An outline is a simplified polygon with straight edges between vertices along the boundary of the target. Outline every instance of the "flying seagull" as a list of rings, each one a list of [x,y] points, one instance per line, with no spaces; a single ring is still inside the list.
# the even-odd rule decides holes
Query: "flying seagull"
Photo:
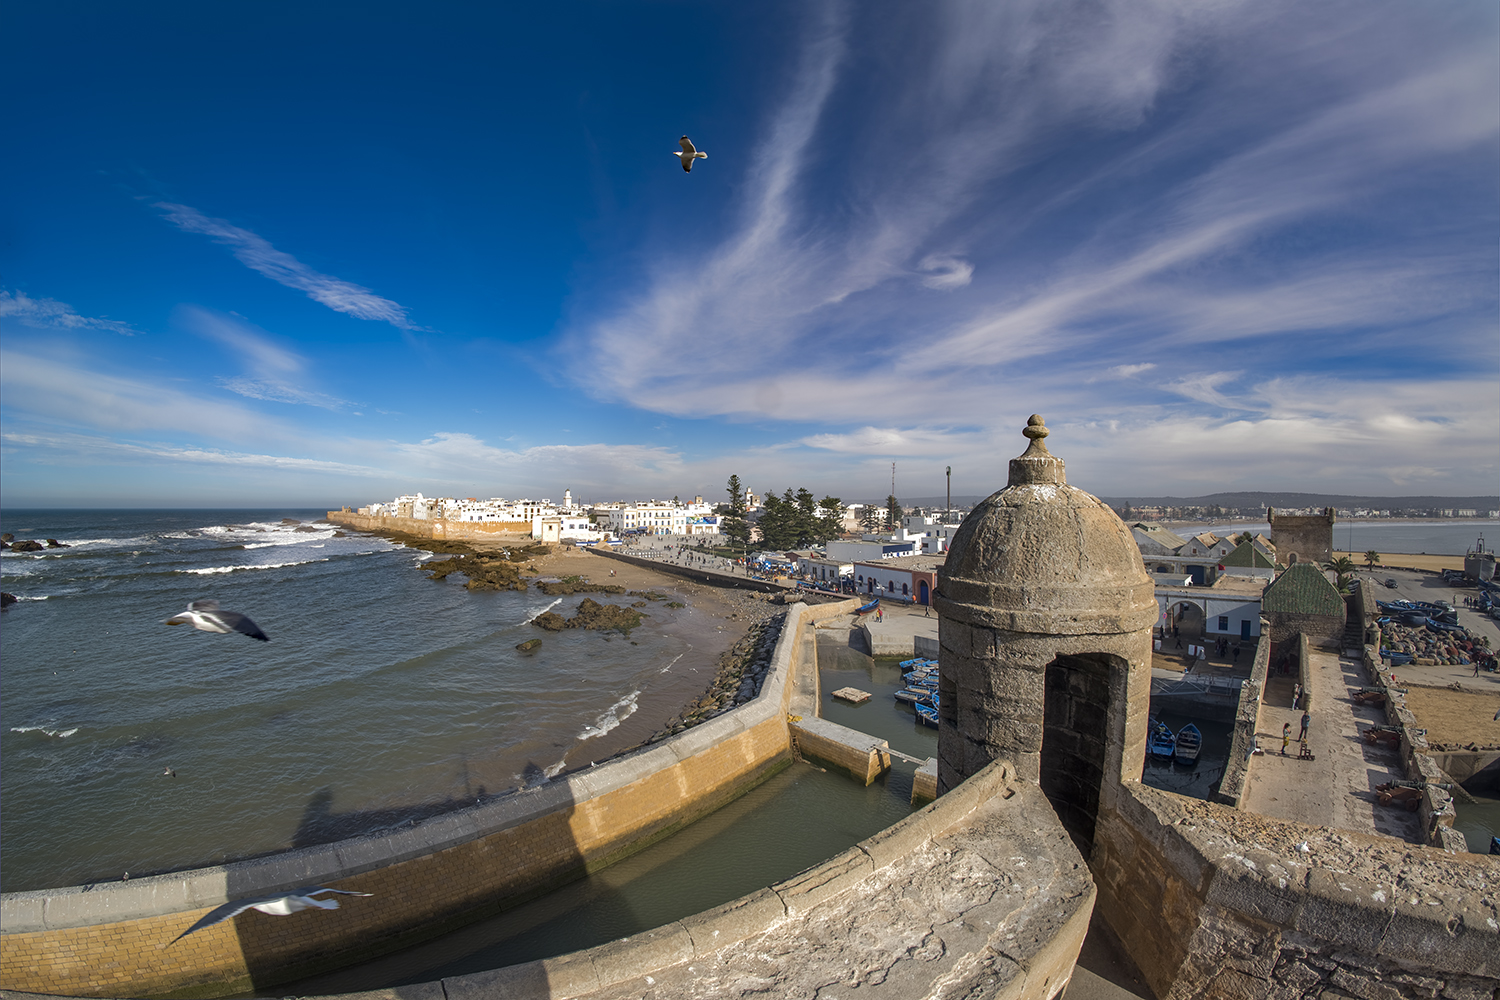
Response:
[[[324,893],[338,893],[359,896],[372,896],[368,893],[333,889],[320,886],[307,886],[281,894],[252,897],[231,901],[212,910],[171,942],[173,944],[190,934],[233,918],[249,908],[273,915],[284,916],[300,910],[315,908],[330,910],[340,908],[336,899],[316,899],[316,895]]]
[[[166,620],[167,625],[189,624],[201,631],[217,633],[241,632],[257,640],[269,641],[268,637],[248,616],[230,611],[221,611],[216,600],[198,600],[190,603],[187,610]]]
[[[707,154],[698,150],[687,136],[683,135],[680,140],[681,152],[672,154],[678,156],[685,172],[690,172],[695,159],[702,158],[707,158]]]

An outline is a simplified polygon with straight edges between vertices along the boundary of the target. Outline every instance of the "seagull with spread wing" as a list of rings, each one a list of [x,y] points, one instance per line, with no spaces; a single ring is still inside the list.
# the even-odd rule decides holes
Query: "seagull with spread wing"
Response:
[[[697,150],[687,135],[683,135],[680,140],[681,152],[672,154],[679,158],[685,172],[690,172],[694,161],[700,158],[707,158],[707,153]]]
[[[166,620],[167,625],[189,624],[198,630],[215,633],[227,633],[238,631],[260,641],[269,641],[268,637],[249,617],[236,612],[220,610],[216,600],[197,600],[190,603],[187,610]]]
[[[195,932],[233,918],[248,909],[254,909],[267,914],[283,916],[302,910],[312,908],[331,910],[340,908],[336,899],[316,899],[317,895],[324,893],[337,893],[358,896],[371,896],[371,893],[332,889],[320,886],[309,886],[292,890],[286,893],[233,900],[212,910],[171,942],[170,945]]]

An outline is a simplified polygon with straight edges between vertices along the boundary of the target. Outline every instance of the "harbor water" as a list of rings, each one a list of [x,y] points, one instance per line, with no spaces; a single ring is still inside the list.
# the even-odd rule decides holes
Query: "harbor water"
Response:
[[[694,607],[647,606],[648,625],[627,636],[579,630],[542,634],[528,620],[560,602],[537,592],[470,592],[457,575],[436,583],[417,570],[430,553],[312,523],[323,511],[8,511],[2,527],[20,539],[54,538],[68,547],[0,557],[0,587],[21,599],[0,613],[0,748],[5,770],[0,795],[0,890],[40,889],[205,866],[412,822],[605,757],[641,742],[711,683],[717,656],[729,642],[713,617]],[[163,625],[191,601],[207,598],[252,617],[271,641]],[[540,635],[543,647],[525,655],[514,646]]]

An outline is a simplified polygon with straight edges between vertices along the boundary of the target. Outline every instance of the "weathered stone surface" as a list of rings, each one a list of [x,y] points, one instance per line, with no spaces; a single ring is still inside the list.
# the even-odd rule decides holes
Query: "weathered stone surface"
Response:
[[[34,540],[22,540],[11,543],[11,549],[16,552],[29,552],[42,551],[44,547],[41,543]]]

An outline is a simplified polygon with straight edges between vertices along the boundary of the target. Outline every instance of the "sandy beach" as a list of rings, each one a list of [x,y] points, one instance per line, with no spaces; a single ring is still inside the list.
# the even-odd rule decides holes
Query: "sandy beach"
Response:
[[[550,545],[547,552],[529,560],[534,570],[523,575],[528,579],[578,577],[592,584],[621,586],[632,592],[661,594],[688,606],[669,623],[659,626],[662,616],[653,617],[651,604],[638,608],[645,617],[644,628],[658,628],[687,642],[690,650],[679,660],[664,666],[660,682],[641,692],[634,709],[617,727],[598,737],[566,747],[565,769],[584,767],[638,747],[662,730],[715,683],[720,657],[756,623],[785,610],[768,599],[774,595],[698,583],[632,563],[597,555],[588,549],[569,545]],[[459,547],[485,552],[536,545],[528,537],[457,543]],[[555,610],[564,617],[571,617],[587,593],[564,597]],[[619,596],[594,594],[597,600],[635,605],[640,597],[625,602]],[[628,636],[603,636],[609,642],[632,642]],[[397,538],[424,548],[426,540]],[[547,634],[538,628],[537,637],[546,641]]]

